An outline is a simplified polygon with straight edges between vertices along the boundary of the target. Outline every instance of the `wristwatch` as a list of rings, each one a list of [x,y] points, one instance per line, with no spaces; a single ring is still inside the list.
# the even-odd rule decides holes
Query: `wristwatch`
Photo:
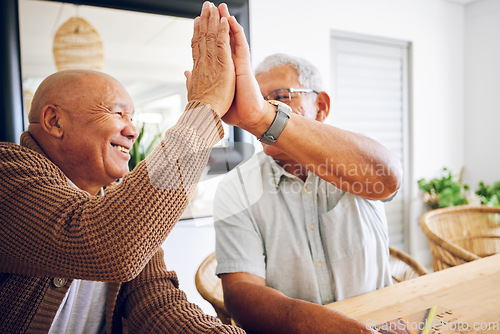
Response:
[[[270,145],[274,143],[285,127],[290,117],[290,114],[292,110],[291,107],[286,104],[276,100],[268,100],[269,103],[277,107],[276,112],[275,118],[268,129],[259,140],[266,145]]]

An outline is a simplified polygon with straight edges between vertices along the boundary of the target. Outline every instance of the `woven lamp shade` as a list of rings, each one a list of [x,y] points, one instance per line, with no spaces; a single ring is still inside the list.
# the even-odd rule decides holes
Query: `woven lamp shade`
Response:
[[[85,20],[80,17],[72,17],[60,26],[55,35],[53,46],[53,52],[56,65],[58,71],[72,69],[78,69],[101,70],[103,62],[103,44],[99,33]]]
[[[23,91],[23,95],[24,109],[25,115],[28,115],[29,111],[30,112],[32,101],[34,94],[30,90],[24,89]]]

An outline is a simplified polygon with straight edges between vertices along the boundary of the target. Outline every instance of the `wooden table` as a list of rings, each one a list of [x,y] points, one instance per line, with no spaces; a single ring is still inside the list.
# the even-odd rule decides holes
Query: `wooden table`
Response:
[[[382,323],[421,312],[433,306],[438,306],[441,310],[445,309],[450,311],[446,315],[448,321],[455,321],[454,325],[447,325],[447,329],[442,329],[434,333],[500,333],[500,254],[492,256],[410,280],[382,289],[326,305],[328,307],[347,314],[371,326],[378,323]],[[429,333],[433,333],[432,329]]]

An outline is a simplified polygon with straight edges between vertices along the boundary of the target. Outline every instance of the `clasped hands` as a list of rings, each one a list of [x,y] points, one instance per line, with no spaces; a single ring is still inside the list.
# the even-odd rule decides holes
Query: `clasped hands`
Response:
[[[211,106],[214,111],[220,116],[225,123],[240,127],[256,135],[262,134],[272,121],[274,112],[269,113],[273,107],[268,105],[261,95],[260,90],[251,68],[249,46],[246,40],[243,28],[234,17],[230,15],[226,4],[222,4],[217,7],[209,2],[205,2],[200,16],[195,19],[193,35],[191,43],[193,62],[193,70],[185,72],[188,95],[188,101],[200,101]]]

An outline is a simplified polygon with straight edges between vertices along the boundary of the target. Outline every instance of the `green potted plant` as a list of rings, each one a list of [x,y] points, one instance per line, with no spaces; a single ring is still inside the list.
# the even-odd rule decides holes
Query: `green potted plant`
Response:
[[[130,151],[129,170],[132,171],[139,162],[145,159],[147,155],[151,153],[154,148],[161,138],[162,135],[161,132],[156,133],[151,140],[147,143],[143,142],[144,138],[145,130],[145,124],[143,123],[140,130],[139,134],[134,143]]]
[[[467,194],[469,187],[461,182],[461,180],[458,176],[454,175],[445,167],[442,171],[442,176],[428,180],[424,178],[418,180],[418,187],[423,193],[423,199],[430,209],[434,209],[459,205],[468,204]]]
[[[500,206],[500,181],[496,181],[493,185],[485,185],[484,182],[479,182],[479,188],[476,192],[480,199],[482,204],[490,206]]]

